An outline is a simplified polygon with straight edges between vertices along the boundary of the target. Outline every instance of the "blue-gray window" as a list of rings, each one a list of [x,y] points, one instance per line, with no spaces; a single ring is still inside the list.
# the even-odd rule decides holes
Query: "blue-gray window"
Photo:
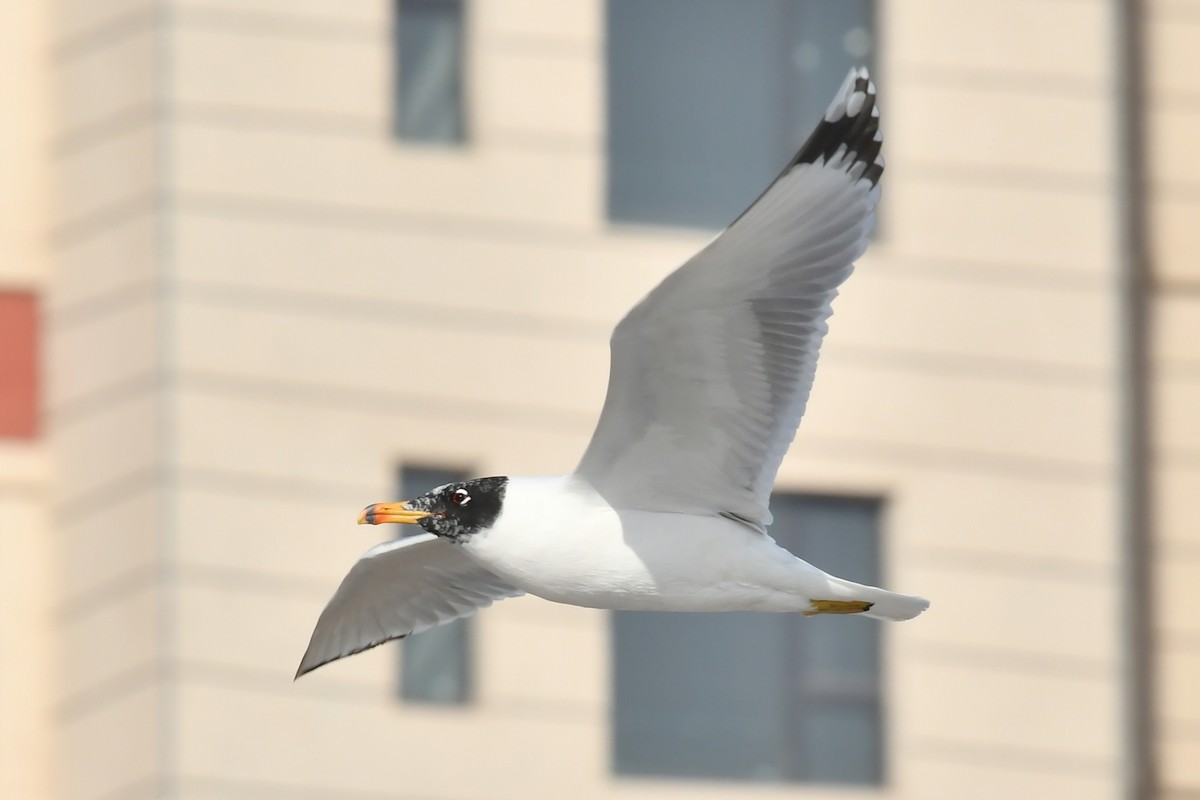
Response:
[[[456,144],[466,140],[466,122],[464,82],[464,0],[396,0],[395,23],[395,60],[393,125],[395,133],[401,140],[414,142]]]
[[[402,641],[400,649],[402,664],[399,696],[406,701],[448,705],[460,705],[469,702],[472,695],[470,619],[462,619],[414,635]],[[407,465],[401,468],[399,496],[405,498],[416,497],[442,485],[468,478],[466,471]],[[401,535],[415,535],[423,532],[413,526],[398,526],[404,529]]]
[[[720,228],[731,222],[768,185],[821,116],[851,66],[873,65],[876,50],[873,0],[607,0],[608,141],[608,214],[615,221]]]
[[[872,619],[759,613],[679,614],[651,612],[613,612],[613,768],[623,775],[865,785],[882,785],[885,776],[884,705],[882,700],[880,623]],[[880,583],[880,503],[875,500],[777,493],[771,503],[776,520],[770,532],[781,545],[825,570],[856,581]]]

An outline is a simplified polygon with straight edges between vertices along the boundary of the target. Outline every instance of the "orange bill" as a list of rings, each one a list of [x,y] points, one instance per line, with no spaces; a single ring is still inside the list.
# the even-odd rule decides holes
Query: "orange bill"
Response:
[[[358,524],[370,524],[374,525],[384,523],[416,524],[422,519],[433,516],[432,512],[410,508],[406,500],[405,502],[372,504],[364,509],[358,520]]]

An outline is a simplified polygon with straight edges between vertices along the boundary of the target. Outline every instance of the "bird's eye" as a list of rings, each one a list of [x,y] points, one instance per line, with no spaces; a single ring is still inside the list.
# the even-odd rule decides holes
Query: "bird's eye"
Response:
[[[460,506],[464,506],[468,504],[471,498],[469,493],[466,489],[460,488],[454,491],[451,497],[452,502],[456,505]]]

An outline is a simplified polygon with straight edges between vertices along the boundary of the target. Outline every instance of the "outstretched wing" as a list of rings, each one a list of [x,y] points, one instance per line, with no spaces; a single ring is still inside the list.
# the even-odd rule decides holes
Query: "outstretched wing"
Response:
[[[609,390],[595,433],[576,472],[613,505],[624,508],[733,516],[761,527],[770,523],[769,495],[782,458],[793,439],[808,400],[833,298],[868,244],[883,168],[875,89],[865,69],[852,70],[814,132],[767,191],[717,239],[669,276],[630,312],[612,333]]]
[[[334,660],[363,651],[387,641],[404,637],[474,613],[500,599],[521,595],[521,591],[473,561],[457,547],[430,533],[379,544],[365,553],[349,572],[321,614],[296,674],[300,676]]]

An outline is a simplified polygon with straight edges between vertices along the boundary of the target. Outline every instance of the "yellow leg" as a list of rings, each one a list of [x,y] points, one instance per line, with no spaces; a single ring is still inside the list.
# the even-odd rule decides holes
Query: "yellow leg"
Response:
[[[814,599],[810,601],[813,610],[801,612],[806,616],[812,616],[822,614],[853,614],[865,612],[873,606],[873,602],[860,601],[821,600]]]

